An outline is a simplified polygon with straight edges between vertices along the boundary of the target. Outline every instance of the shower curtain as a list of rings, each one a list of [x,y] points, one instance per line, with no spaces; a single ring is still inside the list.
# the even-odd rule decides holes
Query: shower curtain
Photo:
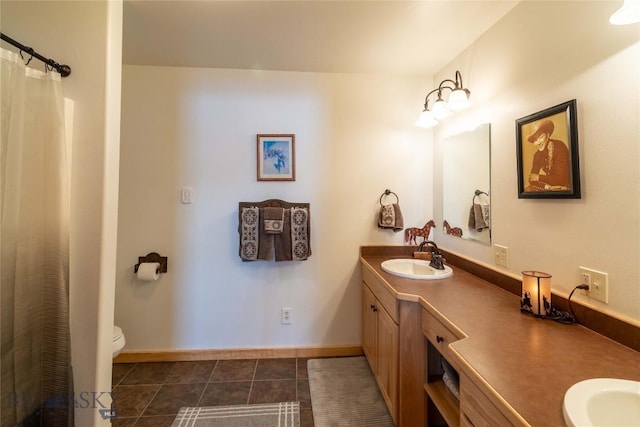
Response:
[[[0,343],[1,360],[0,369],[1,426],[31,425],[54,426],[72,426],[73,400],[70,356],[68,262],[69,256],[69,166],[67,162],[64,128],[64,107],[60,75],[54,72],[43,72],[26,67],[20,55],[1,48],[0,197]]]

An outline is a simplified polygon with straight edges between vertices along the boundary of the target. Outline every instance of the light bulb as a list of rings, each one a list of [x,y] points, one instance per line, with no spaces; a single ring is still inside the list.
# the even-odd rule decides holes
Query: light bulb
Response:
[[[447,103],[447,106],[450,110],[457,111],[461,110],[470,106],[470,101],[469,101],[467,92],[463,89],[457,89],[450,93]]]
[[[436,126],[438,123],[433,116],[433,114],[428,110],[424,110],[420,115],[418,119],[415,123],[415,125],[419,127],[428,128]]]
[[[448,109],[446,104],[443,100],[439,98],[433,105],[432,108],[432,112],[435,119],[440,120],[441,120],[450,116],[452,112]]]
[[[640,22],[640,0],[625,0],[621,8],[619,9],[610,17],[609,22],[614,25],[624,25],[636,23]]]

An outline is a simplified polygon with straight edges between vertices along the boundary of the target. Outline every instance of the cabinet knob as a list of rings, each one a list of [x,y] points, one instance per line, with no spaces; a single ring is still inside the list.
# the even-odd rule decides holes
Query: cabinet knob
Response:
[[[436,336],[436,339],[437,343],[440,343],[444,341],[444,338],[441,336]]]
[[[371,310],[372,308],[373,312],[377,312],[378,310],[376,306],[375,305],[371,305]]]

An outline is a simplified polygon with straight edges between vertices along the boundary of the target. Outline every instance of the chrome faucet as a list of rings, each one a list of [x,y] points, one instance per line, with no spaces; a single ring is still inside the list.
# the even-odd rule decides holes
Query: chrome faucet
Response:
[[[435,242],[424,239],[419,245],[417,249],[418,252],[423,252],[426,245],[430,245],[434,248],[431,249],[431,261],[429,265],[433,268],[440,270],[444,270],[444,261],[441,253],[438,247]]]

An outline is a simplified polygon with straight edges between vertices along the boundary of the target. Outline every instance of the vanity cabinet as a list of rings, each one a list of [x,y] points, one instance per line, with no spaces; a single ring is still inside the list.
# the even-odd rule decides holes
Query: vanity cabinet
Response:
[[[425,425],[424,408],[424,337],[421,327],[421,307],[418,300],[399,299],[397,295],[375,269],[365,263],[362,269],[362,347],[395,424],[400,427],[421,427]]]
[[[367,313],[373,305],[390,316],[397,328],[397,335],[389,346],[398,360],[396,413],[398,427],[452,426],[479,427],[503,427],[559,426],[564,424],[562,404],[565,391],[580,379],[596,376],[640,381],[640,353],[579,325],[569,327],[552,322],[536,321],[522,315],[518,310],[520,294],[508,290],[517,288],[518,280],[472,263],[467,271],[453,264],[454,276],[431,283],[397,277],[384,271],[380,265],[389,258],[410,258],[415,248],[407,246],[361,247],[363,291],[365,329],[363,338],[370,364],[378,357],[382,340],[377,312]],[[447,360],[459,377],[458,393],[451,393],[443,378],[442,360]],[[571,363],[576,347],[589,357],[579,363]],[[452,260],[457,260],[453,254],[445,253]],[[468,261],[459,260],[465,267]],[[473,308],[482,306],[482,312]]]
[[[460,391],[460,385],[458,381],[458,367],[451,355],[449,344],[464,337],[463,333],[458,332],[455,327],[424,308],[422,308],[422,329],[426,342],[425,379],[424,390],[427,403],[426,408],[427,425],[444,425],[452,427],[460,426],[460,400],[448,388],[443,379],[445,367],[453,374],[452,381],[457,383],[456,388]]]
[[[505,409],[500,409],[500,401],[491,394],[490,388],[465,370],[468,366],[461,366],[458,358],[450,348],[450,344],[467,336],[463,332],[428,304],[421,306],[416,303],[398,300],[369,269],[362,268],[362,348],[395,424],[401,427],[410,426],[486,427],[523,425]],[[444,366],[453,371],[459,379],[457,398],[443,381]],[[415,397],[417,393],[422,394],[420,398]]]
[[[398,406],[398,338],[399,334],[398,317],[398,304],[394,297],[372,275],[364,275],[362,287],[362,347],[383,397],[394,421],[397,426]]]
[[[458,358],[454,356],[449,345],[457,340],[465,338],[464,334],[446,319],[438,314],[422,308],[422,328],[426,341],[425,382],[424,387],[427,402],[426,409],[427,426],[472,427],[496,427],[525,426],[495,397],[490,388],[479,380],[471,380],[473,375],[467,372],[468,367],[459,365]],[[457,385],[458,397],[454,395],[448,388],[443,380],[444,366],[448,363],[447,369],[452,370],[458,380]]]

